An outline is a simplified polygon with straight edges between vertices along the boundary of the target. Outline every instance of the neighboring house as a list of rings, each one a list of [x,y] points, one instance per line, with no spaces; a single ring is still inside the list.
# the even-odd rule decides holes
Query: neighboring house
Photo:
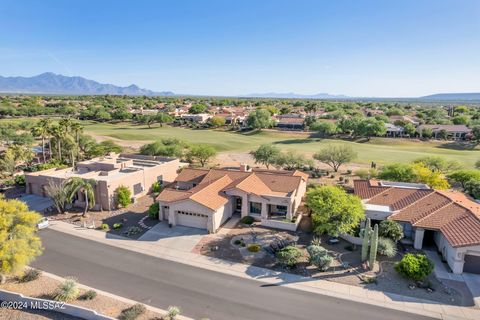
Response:
[[[303,116],[300,114],[286,114],[284,115],[280,115],[275,118],[277,118],[277,122],[276,124],[277,128],[284,130],[303,130],[305,127],[305,123],[304,125],[305,120]]]
[[[147,194],[153,183],[158,181],[163,185],[174,181],[180,166],[179,159],[128,154],[111,154],[111,155],[77,163],[76,168],[52,169],[25,174],[26,182],[26,193],[44,196],[48,196],[45,188],[49,185],[50,180],[59,183],[72,177],[78,177],[84,179],[92,179],[96,181],[95,192],[95,200],[96,204],[93,210],[112,210],[117,208],[115,190],[120,186],[126,186],[131,190],[133,199],[140,197]],[[83,195],[79,192],[76,197],[74,205],[79,206],[84,206],[84,200]]]
[[[201,114],[181,114],[180,117],[182,119],[188,121],[199,123],[206,123],[212,116],[211,114],[203,113]]]
[[[389,119],[390,123],[394,124],[395,122],[399,121],[407,123],[410,123],[415,126],[418,126],[420,123],[419,119],[410,117],[408,116],[396,115],[392,115],[394,116],[390,116]]]
[[[421,138],[423,129],[428,129],[432,130],[433,136],[436,139],[441,137],[441,132],[443,131],[446,133],[447,139],[459,140],[463,140],[471,133],[471,129],[470,129],[465,125],[429,125],[425,124],[417,127],[417,131]]]
[[[355,180],[354,185],[354,191],[363,201],[367,215],[374,223],[381,220],[390,219],[398,222],[404,227],[405,242],[412,241],[415,249],[434,248],[440,252],[454,273],[458,274],[463,272],[476,273],[480,274],[480,205],[459,192],[433,190],[426,185],[420,184],[378,181],[374,180]]]
[[[290,230],[295,230],[301,218],[297,211],[301,203],[306,190],[307,175],[298,171],[250,170],[247,165],[241,165],[240,170],[220,169],[200,169],[184,168],[175,180],[174,184],[163,190],[158,197],[159,207],[159,219],[168,221],[172,226],[179,225],[206,229],[211,233],[215,233],[223,223],[236,213],[242,217],[251,216],[257,220],[264,226]]]
[[[386,131],[386,136],[389,137],[403,137],[404,135],[404,128],[400,126],[397,126],[393,124],[389,123],[385,123]]]

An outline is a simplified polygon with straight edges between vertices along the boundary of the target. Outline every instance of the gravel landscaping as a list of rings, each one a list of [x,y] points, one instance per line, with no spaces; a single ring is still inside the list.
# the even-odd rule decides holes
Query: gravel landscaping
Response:
[[[6,284],[0,286],[1,289],[10,291],[20,293],[26,296],[47,299],[52,299],[54,292],[61,281],[42,275],[38,279],[25,283],[21,283],[12,278],[8,280]],[[82,300],[78,299],[68,303],[92,309],[102,314],[113,317],[118,318],[122,310],[130,307],[133,305],[99,294],[93,300]],[[75,319],[75,317],[71,317],[54,312],[21,312],[21,317],[14,317],[20,314],[16,311],[9,311],[5,312],[7,318],[16,319]],[[161,315],[148,310],[137,319],[142,320],[151,319],[156,317],[161,319]],[[83,289],[80,289],[80,295],[87,291]],[[0,318],[5,319],[2,315],[2,310],[0,310]]]
[[[212,235],[206,236],[198,243],[193,252],[208,256],[252,265],[314,278],[367,288],[373,291],[383,291],[428,300],[435,301],[450,305],[473,306],[474,304],[472,296],[465,283],[456,281],[440,281],[432,275],[424,282],[431,289],[423,288],[411,281],[400,276],[393,268],[394,264],[401,259],[403,253],[399,252],[395,258],[389,258],[379,255],[374,270],[369,270],[361,263],[361,246],[355,248],[347,242],[340,239],[339,243],[332,245],[327,243],[328,237],[321,237],[321,244],[334,259],[328,270],[323,272],[309,263],[306,248],[311,242],[313,238],[312,233],[302,232],[294,233],[274,230],[257,226],[253,228],[257,241],[252,241],[252,229],[248,226],[240,224],[224,236]],[[274,255],[267,251],[269,244],[278,239],[297,239],[296,244],[304,253],[295,267],[288,269],[278,264]],[[263,248],[258,252],[252,252],[248,247],[257,242]]]
[[[74,224],[79,226],[94,227],[99,230],[103,230],[109,234],[127,237],[133,239],[137,239],[152,227],[158,223],[159,219],[153,219],[148,216],[148,208],[154,202],[154,198],[149,194],[138,199],[135,203],[131,204],[126,208],[122,208],[111,212],[105,211],[89,211],[85,217],[82,216],[83,212],[82,208],[74,208],[63,214],[56,214],[48,215],[49,219],[62,221]],[[106,224],[109,228],[101,228]]]

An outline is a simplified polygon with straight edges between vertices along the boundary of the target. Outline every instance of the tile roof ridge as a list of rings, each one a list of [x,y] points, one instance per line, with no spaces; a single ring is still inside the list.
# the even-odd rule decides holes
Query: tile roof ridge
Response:
[[[432,189],[429,189],[434,191],[432,192],[431,192],[425,196],[420,198],[419,199],[404,207],[398,210],[398,212],[394,213],[391,215],[392,217],[401,213],[402,211],[407,209],[421,201],[437,193],[436,192],[436,191]],[[429,213],[426,217],[427,217],[430,215]],[[419,220],[419,221],[425,218],[425,217],[423,218]],[[432,213],[436,211],[436,210],[432,212]],[[420,188],[419,190],[421,190]],[[441,208],[443,208],[442,206]]]
[[[429,217],[437,212],[455,204],[455,203],[451,201],[451,202],[442,206],[428,214],[424,217],[421,218],[411,225],[413,226],[417,225],[419,223]],[[439,229],[441,229],[440,227]]]
[[[457,204],[458,205],[463,208],[469,212],[476,218],[480,221],[480,213],[478,213],[474,212],[471,208],[466,206],[465,204],[460,201],[456,201],[448,196],[446,193],[451,192],[449,193],[454,193],[457,191],[449,190],[442,190],[438,192],[441,195],[446,198],[453,203]],[[466,198],[468,200],[474,202],[476,202],[470,199],[466,195],[462,193]]]
[[[374,188],[378,187],[382,187],[386,189],[377,194],[372,197],[373,198],[368,199],[368,201],[372,200],[386,192],[392,189],[393,189],[393,187],[379,186],[371,186],[369,183],[369,187]]]

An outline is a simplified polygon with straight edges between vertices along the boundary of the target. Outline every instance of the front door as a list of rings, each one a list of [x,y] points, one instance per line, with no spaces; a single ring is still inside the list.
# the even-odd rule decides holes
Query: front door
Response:
[[[235,207],[234,209],[235,213],[240,213],[242,209],[242,198],[238,197],[236,197],[235,200]]]

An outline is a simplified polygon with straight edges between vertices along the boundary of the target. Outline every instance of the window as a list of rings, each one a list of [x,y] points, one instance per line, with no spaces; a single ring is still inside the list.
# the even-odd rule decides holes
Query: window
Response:
[[[260,203],[254,202],[250,202],[250,213],[259,214],[261,214],[262,204]]]
[[[139,184],[135,184],[133,187],[134,195],[136,195],[142,192],[143,191],[142,188],[143,190],[141,183],[137,183]]]
[[[276,208],[278,212],[285,213],[287,212],[287,206],[281,205],[276,205]]]

